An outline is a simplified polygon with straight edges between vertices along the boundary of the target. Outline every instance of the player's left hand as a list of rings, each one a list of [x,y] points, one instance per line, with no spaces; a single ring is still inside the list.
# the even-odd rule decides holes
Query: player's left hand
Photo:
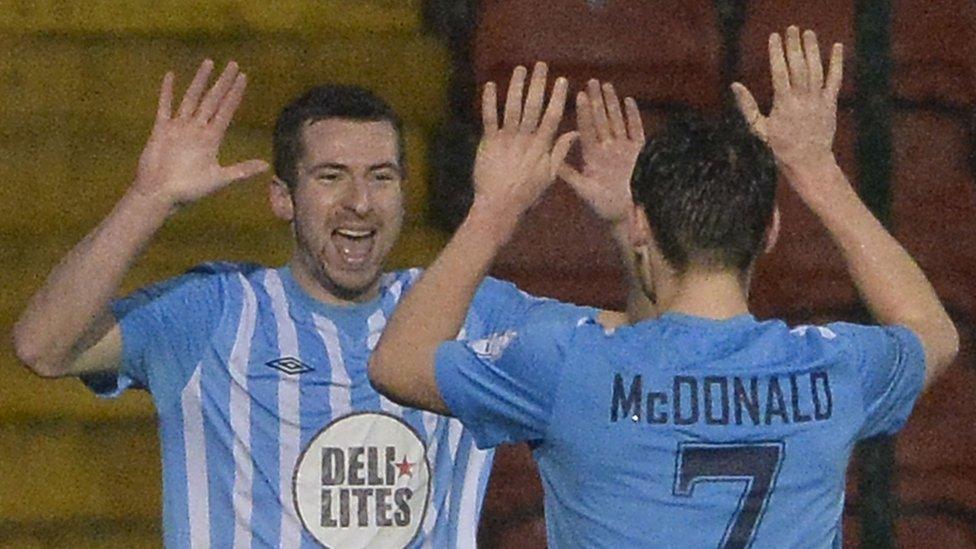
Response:
[[[630,182],[636,160],[645,142],[645,136],[639,110],[633,98],[626,98],[624,102],[625,114],[612,84],[604,83],[601,90],[600,81],[589,80],[587,92],[578,92],[576,99],[577,125],[582,149],[583,163],[582,173],[565,163],[559,168],[558,175],[573,187],[576,193],[603,219],[613,224],[626,220],[632,205]]]
[[[517,221],[518,217],[532,205],[553,180],[576,136],[574,132],[563,135],[554,144],[555,134],[563,114],[568,85],[567,80],[561,77],[556,80],[548,103],[543,112],[548,66],[541,62],[535,64],[524,102],[523,95],[527,70],[520,65],[513,72],[506,98],[502,123],[498,124],[496,88],[493,82],[486,83],[482,98],[482,112],[484,135],[479,145],[474,168],[474,206],[486,208],[508,220]]]

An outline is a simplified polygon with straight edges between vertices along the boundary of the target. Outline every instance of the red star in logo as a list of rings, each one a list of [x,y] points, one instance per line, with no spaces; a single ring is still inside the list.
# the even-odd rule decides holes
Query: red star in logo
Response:
[[[402,461],[395,464],[398,470],[398,478],[402,476],[412,476],[412,469],[415,463],[408,462],[404,454]]]

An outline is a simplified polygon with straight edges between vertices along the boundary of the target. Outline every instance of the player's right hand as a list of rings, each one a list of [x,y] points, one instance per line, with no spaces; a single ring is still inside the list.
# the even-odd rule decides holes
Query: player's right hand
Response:
[[[171,71],[164,76],[159,99],[156,120],[151,135],[139,160],[136,177],[132,190],[173,207],[193,202],[234,182],[251,177],[266,170],[268,166],[265,161],[251,160],[228,166],[221,166],[218,160],[218,150],[234,113],[240,104],[246,85],[246,77],[232,60],[210,89],[205,90],[213,68],[213,62],[208,59],[202,63],[188,88],[176,114],[172,112],[174,75]]]

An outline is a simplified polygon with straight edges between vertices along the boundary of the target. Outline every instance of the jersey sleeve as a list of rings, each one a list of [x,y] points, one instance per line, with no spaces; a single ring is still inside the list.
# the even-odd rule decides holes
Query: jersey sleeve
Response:
[[[468,319],[468,327],[476,325],[480,334],[468,334],[474,336],[486,334],[500,333],[539,322],[567,322],[574,323],[586,318],[596,318],[599,312],[597,309],[558,301],[553,299],[533,296],[521,290],[511,283],[488,277],[483,282],[473,300]]]
[[[871,326],[837,323],[829,326],[830,330],[845,339],[854,359],[860,381],[864,404],[865,420],[860,433],[861,438],[897,432],[906,422],[922,389],[925,370],[925,356],[920,340],[911,330],[898,326]]]
[[[222,309],[222,289],[221,276],[206,266],[200,266],[182,275],[138,290],[112,303],[112,311],[121,329],[122,341],[122,359],[119,371],[98,374],[82,377],[82,381],[99,396],[115,398],[130,388],[146,389],[155,395],[180,388],[186,383],[219,321]]]
[[[435,358],[437,384],[442,397],[451,413],[471,431],[479,448],[489,448],[505,442],[540,441],[545,437],[553,405],[553,398],[558,388],[572,323],[534,323],[521,331],[511,330],[475,341],[448,341],[440,346]]]

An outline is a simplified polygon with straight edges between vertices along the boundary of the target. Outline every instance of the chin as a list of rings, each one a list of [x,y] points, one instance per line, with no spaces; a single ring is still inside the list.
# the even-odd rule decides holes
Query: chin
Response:
[[[337,297],[344,300],[355,301],[374,288],[375,283],[379,278],[382,272],[378,269],[373,269],[369,271],[352,273],[344,272],[337,273],[326,270],[326,276],[332,282],[333,290]]]

